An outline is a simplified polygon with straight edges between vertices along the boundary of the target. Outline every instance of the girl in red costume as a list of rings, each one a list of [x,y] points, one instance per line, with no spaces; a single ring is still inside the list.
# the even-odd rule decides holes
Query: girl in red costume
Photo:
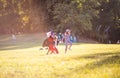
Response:
[[[58,54],[59,53],[57,47],[56,49],[55,42],[56,38],[54,37],[54,33],[50,33],[52,34],[48,37],[47,41],[48,39],[48,49],[49,47],[47,54],[51,51],[50,55],[51,54],[54,53]]]

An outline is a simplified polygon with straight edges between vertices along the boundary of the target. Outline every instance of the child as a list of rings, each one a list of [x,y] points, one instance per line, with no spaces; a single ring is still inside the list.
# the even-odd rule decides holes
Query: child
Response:
[[[65,49],[65,54],[67,52],[68,46],[69,45],[70,45],[69,48],[70,51],[72,45],[72,41],[70,39],[70,34],[71,32],[68,28],[65,32],[64,36],[65,46],[66,46]]]
[[[51,35],[52,31],[50,31],[46,33],[46,39],[43,41],[42,48],[39,49],[41,50],[48,49],[48,39]]]
[[[51,51],[50,55],[51,54],[54,53],[54,52],[58,54],[59,53],[58,50],[55,45],[55,39],[52,33],[51,36],[47,39],[48,41],[48,49],[49,47],[47,54]]]

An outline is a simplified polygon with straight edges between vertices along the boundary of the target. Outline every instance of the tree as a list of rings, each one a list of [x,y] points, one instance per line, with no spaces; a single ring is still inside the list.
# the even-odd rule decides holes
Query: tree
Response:
[[[119,38],[120,32],[120,8],[119,10],[120,4],[120,0],[0,0],[0,27],[0,33],[10,33],[11,31],[15,33],[21,32],[28,33],[36,32],[40,32],[48,30],[54,30],[57,32],[63,32],[66,30],[64,29],[70,28],[74,34],[75,35],[79,35],[77,36],[83,35],[87,37],[95,39],[101,42],[103,42],[107,43],[109,39],[110,40],[114,43],[118,40],[120,40],[120,36]]]
[[[103,42],[106,42],[107,44],[108,40],[110,40],[114,43],[117,42],[115,41],[120,39],[120,36],[118,39],[118,35],[120,35],[119,30],[120,32],[120,19],[119,21],[120,15],[120,11],[118,7],[120,7],[120,1],[118,0],[106,0],[102,1],[99,1],[100,5],[100,6],[95,9],[99,10],[99,15],[98,13],[99,18],[97,17],[95,17],[94,22],[94,30],[98,30],[94,32],[97,32],[97,34],[96,34],[98,39]],[[95,22],[96,20],[96,24]]]
[[[44,13],[44,9],[43,11],[42,6],[39,6],[39,4],[41,5],[42,3],[39,3],[39,0],[33,0],[35,1],[31,0],[0,0],[0,5],[1,3],[0,10],[0,25],[1,23],[0,31],[1,35],[3,33],[16,33],[20,32],[24,33],[33,32],[39,32],[37,31],[41,32],[45,30],[44,28],[46,25],[44,17],[45,17]],[[41,0],[41,2],[44,1],[42,0]]]

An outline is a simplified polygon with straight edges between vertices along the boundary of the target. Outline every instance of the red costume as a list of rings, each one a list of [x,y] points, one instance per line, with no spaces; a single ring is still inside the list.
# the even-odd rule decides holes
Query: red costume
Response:
[[[59,53],[57,48],[55,46],[55,42],[53,37],[51,35],[48,39],[48,45],[49,49],[47,53],[48,54],[50,50],[51,52],[51,54],[55,52],[58,54]]]

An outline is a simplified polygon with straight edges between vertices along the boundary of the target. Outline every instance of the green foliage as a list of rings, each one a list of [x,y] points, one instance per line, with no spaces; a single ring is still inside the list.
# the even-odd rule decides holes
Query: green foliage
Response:
[[[73,33],[78,34],[78,33],[82,33],[82,34],[89,30],[91,30],[92,26],[91,20],[92,18],[90,14],[91,9],[90,11],[89,9],[88,12],[86,12],[87,10],[84,10],[84,8],[80,8],[79,5],[80,4],[75,1],[73,1],[69,3],[56,3],[53,8],[55,9],[52,11],[53,15],[53,22],[56,26],[55,27],[58,31],[62,31],[62,32],[67,28],[68,28],[72,29]],[[56,23],[57,21],[57,25]]]
[[[118,0],[18,0],[20,1],[12,0],[0,0],[0,25],[1,25],[0,29],[0,33],[9,33],[12,31],[13,33],[23,32],[37,32],[44,31],[50,29],[52,29],[58,32],[64,32],[66,28],[70,28],[75,35],[84,35],[88,37],[96,39],[102,42],[106,42],[109,40],[113,40],[111,41],[115,42],[118,40],[120,40],[120,37],[118,37],[120,33],[120,8],[119,10],[120,5],[120,1]]]
[[[0,34],[5,33],[9,34],[12,33],[16,34],[20,32],[23,33],[33,32],[37,32],[40,31],[38,32],[44,31],[44,27],[46,26],[45,23],[44,14],[41,5],[39,8],[38,4],[39,6],[39,1],[37,0],[17,0],[19,1],[13,0],[0,0],[0,5],[1,3],[0,10],[0,23],[1,25],[0,30]]]
[[[96,32],[98,33],[95,34],[100,34],[98,35],[103,36],[106,35],[107,37],[103,39],[107,41],[108,40],[112,40],[113,42],[117,42],[115,41],[120,39],[120,37],[117,37],[120,32],[119,33],[120,29],[119,27],[120,25],[120,19],[119,21],[120,15],[119,16],[120,12],[120,9],[117,7],[120,7],[120,1],[118,0],[106,0],[104,1],[99,1],[100,5],[100,6],[96,8],[99,12],[99,17],[96,17],[92,20],[94,20],[94,24],[96,24],[94,26],[96,31],[96,27],[97,29],[101,26],[100,30]],[[98,37],[98,39],[101,39],[99,36]],[[117,36],[114,36],[115,35]]]

